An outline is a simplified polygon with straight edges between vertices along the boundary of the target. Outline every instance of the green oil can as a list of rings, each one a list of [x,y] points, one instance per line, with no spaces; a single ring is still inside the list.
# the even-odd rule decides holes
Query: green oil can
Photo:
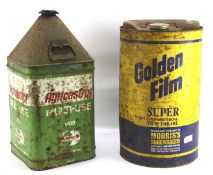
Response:
[[[58,12],[51,10],[41,10],[41,14],[30,29],[8,57],[9,91],[10,118],[11,138],[11,151],[28,165],[31,169],[38,170],[42,170],[82,161],[95,157],[94,120],[94,61],[88,53],[58,17]]]

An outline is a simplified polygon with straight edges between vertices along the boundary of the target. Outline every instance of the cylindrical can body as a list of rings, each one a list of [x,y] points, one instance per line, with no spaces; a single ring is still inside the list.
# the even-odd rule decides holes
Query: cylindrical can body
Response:
[[[131,162],[138,164],[147,166],[166,167],[177,166],[189,163],[197,157],[198,153],[198,132],[199,110],[200,82],[201,58],[201,46],[202,28],[190,30],[148,30],[126,29],[122,26],[121,31],[120,62],[120,102],[119,106],[120,124],[120,135],[121,147],[120,153],[122,157]]]

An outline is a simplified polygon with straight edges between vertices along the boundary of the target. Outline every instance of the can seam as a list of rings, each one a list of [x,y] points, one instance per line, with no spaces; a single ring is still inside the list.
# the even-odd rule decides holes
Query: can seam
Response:
[[[18,62],[17,63],[14,59],[7,57],[7,60],[17,64],[21,66],[23,66],[28,68],[32,68],[36,67],[34,68],[40,67],[44,67],[49,66],[47,67],[52,66],[57,66],[61,65],[59,66],[63,65],[72,64],[76,64],[91,63],[95,61],[93,60],[84,60],[76,62],[69,62],[59,63],[49,64],[35,65],[29,65]]]
[[[203,40],[200,38],[201,39],[189,40],[172,41],[155,41],[139,40],[135,40],[123,38],[120,38],[121,41],[131,43],[146,44],[186,44],[200,42]]]

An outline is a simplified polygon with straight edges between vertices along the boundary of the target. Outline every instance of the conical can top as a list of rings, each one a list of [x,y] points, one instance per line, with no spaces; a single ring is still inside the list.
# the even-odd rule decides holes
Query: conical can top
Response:
[[[38,13],[42,13],[41,14],[29,30],[14,49],[8,57],[8,59],[22,65],[29,66],[39,66],[60,64],[69,63],[74,63],[89,62],[94,61],[88,53],[80,43],[60,19],[57,15],[59,13],[54,10],[43,10]]]

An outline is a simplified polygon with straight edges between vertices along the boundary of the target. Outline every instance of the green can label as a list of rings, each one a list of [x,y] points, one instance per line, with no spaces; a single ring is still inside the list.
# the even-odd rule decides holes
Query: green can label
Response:
[[[29,160],[43,162],[50,160],[56,161],[66,159],[66,163],[83,160],[92,157],[95,145],[94,140],[94,118],[93,87],[93,74],[91,73],[61,77],[34,79],[29,79],[24,76],[15,73],[9,70],[9,79],[11,122],[11,144]]]

